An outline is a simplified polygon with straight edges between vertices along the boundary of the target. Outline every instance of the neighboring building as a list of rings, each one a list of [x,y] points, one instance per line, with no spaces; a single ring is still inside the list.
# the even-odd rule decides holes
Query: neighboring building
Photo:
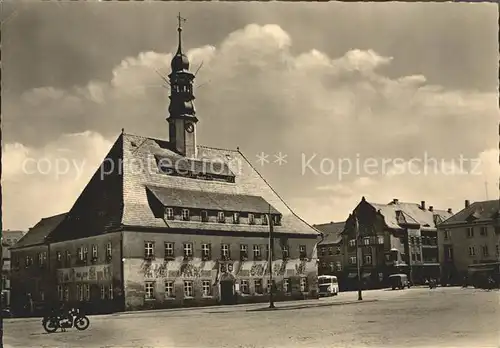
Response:
[[[343,260],[342,249],[342,232],[345,226],[345,222],[331,222],[329,223],[313,225],[316,228],[322,232],[325,238],[318,244],[318,259],[319,257],[318,272],[321,275],[331,275],[340,276],[342,273],[342,264]]]
[[[438,243],[443,277],[449,284],[457,284],[462,282],[469,269],[473,272],[480,269],[491,269],[500,262],[500,226],[499,222],[500,214],[500,204],[499,200],[482,201],[470,204],[469,200],[465,200],[465,208],[439,225]]]
[[[369,288],[388,286],[388,276],[395,273],[406,273],[414,283],[422,283],[427,278],[439,278],[439,270],[436,223],[440,222],[452,215],[451,211],[436,210],[432,207],[426,209],[424,201],[420,204],[412,203],[403,203],[396,199],[388,204],[379,204],[367,202],[364,197],[353,212],[358,216],[360,238],[359,242],[361,259],[360,261],[363,286]],[[357,287],[357,266],[356,239],[354,225],[354,215],[351,214],[346,222],[346,227],[343,234],[344,280],[348,287]]]
[[[19,239],[21,239],[24,234],[24,231],[16,231],[6,230],[2,232],[1,240],[2,248],[2,253],[1,257],[2,261],[2,268],[1,291],[1,302],[3,307],[10,307],[10,293],[11,287],[10,282],[11,274],[11,253],[9,248],[16,244]]]
[[[122,133],[63,221],[48,238],[50,263],[55,277],[52,292],[59,300],[84,303],[89,311],[112,311],[238,303],[267,300],[270,286],[269,273],[273,272],[277,300],[317,298],[317,244],[321,233],[294,214],[239,150],[228,150],[199,146],[196,140],[197,120],[193,102],[193,74],[189,72],[189,60],[183,53],[179,42],[179,47],[172,60],[169,78],[171,89],[168,123],[169,141]],[[274,258],[271,266],[268,261],[270,221],[274,227]]]
[[[46,295],[52,286],[53,282],[49,269],[48,258],[49,249],[46,243],[46,239],[61,222],[64,218],[66,214],[60,214],[51,217],[43,218],[10,248],[11,256],[11,304],[12,312],[16,315],[28,315],[41,309],[46,299]]]

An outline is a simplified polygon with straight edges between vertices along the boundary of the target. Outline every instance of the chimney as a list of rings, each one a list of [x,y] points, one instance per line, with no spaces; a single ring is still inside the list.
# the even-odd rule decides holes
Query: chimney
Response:
[[[426,202],[425,201],[421,201],[421,208],[422,210],[426,210],[426,203],[425,205]]]
[[[396,198],[394,198],[392,203],[394,204],[398,204],[399,200]]]
[[[451,214],[452,214],[452,209],[450,208],[448,208],[447,212]]]
[[[470,201],[469,200],[465,200],[465,208],[468,208],[470,205]]]
[[[431,212],[433,212],[433,206],[429,206],[429,209],[427,209]]]

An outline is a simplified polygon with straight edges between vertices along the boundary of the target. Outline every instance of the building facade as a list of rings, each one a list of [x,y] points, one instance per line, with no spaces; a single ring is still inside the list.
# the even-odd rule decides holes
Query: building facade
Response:
[[[500,204],[498,200],[484,201],[471,203],[466,199],[464,208],[459,212],[439,225],[438,241],[439,247],[439,256],[443,278],[448,284],[461,284],[468,273],[471,275],[477,270],[492,270],[500,262],[500,229],[499,218]]]
[[[194,76],[189,70],[189,60],[182,51],[181,40],[182,28],[179,27],[179,47],[171,62],[172,73],[168,76],[171,89],[168,123],[169,141],[122,133],[98,169],[61,223],[46,239],[53,282],[51,297],[59,301],[77,302],[90,312],[132,310],[267,301],[273,277],[276,300],[317,298],[317,246],[321,233],[298,217],[285,203],[239,150],[218,149],[198,145],[196,139],[198,120],[194,106],[193,84]],[[268,259],[271,250],[273,254],[272,262]]]
[[[11,256],[10,247],[14,246],[24,235],[24,231],[16,231],[6,230],[2,232],[1,240],[2,248],[1,254],[2,266],[1,293],[1,298],[2,308],[6,308],[10,307],[11,280]]]
[[[338,277],[342,276],[343,268],[342,239],[342,233],[345,226],[345,222],[329,222],[331,223],[319,224],[313,226],[321,231],[324,237],[318,246],[318,257],[319,261],[318,266],[318,274],[323,275],[333,275]],[[342,287],[342,284],[338,285]]]
[[[58,215],[42,219],[23,236],[15,245],[10,248],[11,256],[11,305],[12,313],[19,316],[36,314],[40,312],[48,298],[47,296],[53,286],[50,265],[48,261],[49,255],[49,247],[46,243],[46,238],[61,222],[64,218],[65,214]]]
[[[362,286],[366,288],[372,288],[388,286],[388,277],[395,273],[405,273],[414,284],[419,284],[430,278],[439,278],[439,269],[437,239],[437,224],[452,215],[451,210],[437,210],[432,207],[426,208],[424,200],[420,204],[399,202],[398,198],[387,204],[368,203],[363,197],[361,201],[347,220],[343,235],[344,274],[344,280],[349,288],[357,288],[357,258],[355,225],[354,216],[358,217],[359,231],[359,245],[360,269],[362,277]]]

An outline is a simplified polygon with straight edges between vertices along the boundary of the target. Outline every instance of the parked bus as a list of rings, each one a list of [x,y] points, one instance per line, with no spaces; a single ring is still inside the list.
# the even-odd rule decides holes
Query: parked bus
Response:
[[[336,276],[324,275],[320,275],[322,276],[318,276],[318,280],[319,294],[320,297],[333,296],[334,296],[338,295],[339,291],[338,280]]]

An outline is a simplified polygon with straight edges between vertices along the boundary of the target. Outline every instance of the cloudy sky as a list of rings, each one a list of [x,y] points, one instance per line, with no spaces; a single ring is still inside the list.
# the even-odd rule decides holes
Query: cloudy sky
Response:
[[[168,138],[167,115],[168,90],[163,88],[155,69],[168,74],[171,53],[176,47],[176,14],[180,11],[188,20],[184,27],[184,43],[195,69],[203,62],[196,80],[199,144],[241,150],[301,217],[312,223],[344,220],[364,194],[369,201],[385,203],[394,198],[415,203],[423,200],[437,208],[460,210],[465,199],[480,200],[498,198],[498,125],[497,76],[498,50],[497,8],[494,4],[326,3],[81,3],[30,3],[21,1],[8,4],[2,14],[5,23],[2,28],[3,228],[28,228],[41,218],[68,210],[121,131],[160,138]],[[256,154],[268,153],[270,162],[260,166]],[[273,161],[279,152],[288,155],[282,166]],[[41,170],[35,172],[34,160]]]

